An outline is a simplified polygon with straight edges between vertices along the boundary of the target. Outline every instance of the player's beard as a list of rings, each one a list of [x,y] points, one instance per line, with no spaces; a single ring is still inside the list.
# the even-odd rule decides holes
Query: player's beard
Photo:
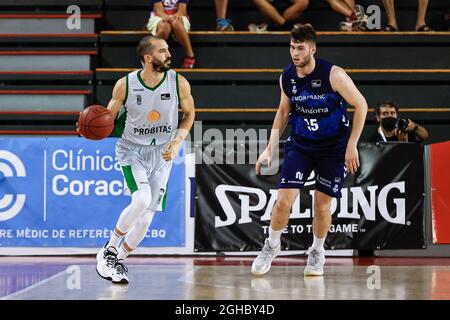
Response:
[[[155,58],[153,58],[152,65],[154,70],[155,70],[158,72],[164,72],[170,69],[171,63],[171,59],[169,58],[167,58],[164,62]]]
[[[311,61],[311,55],[309,55],[305,57],[303,61],[301,61],[297,67],[303,68],[304,67],[308,65]]]

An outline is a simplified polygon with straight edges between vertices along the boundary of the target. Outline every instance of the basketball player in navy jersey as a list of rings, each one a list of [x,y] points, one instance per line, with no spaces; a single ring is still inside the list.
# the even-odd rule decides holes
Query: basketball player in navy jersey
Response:
[[[269,235],[260,254],[253,262],[251,270],[254,275],[262,275],[269,271],[273,260],[281,250],[280,236],[288,222],[292,205],[313,169],[316,175],[314,199],[313,243],[308,250],[308,261],[303,275],[323,276],[323,268],[325,261],[324,243],[331,224],[331,203],[333,198],[340,198],[346,171],[354,174],[359,166],[357,144],[363,128],[367,112],[367,102],[343,69],[328,62],[314,57],[316,50],[316,32],[310,24],[295,26],[291,31],[290,52],[293,62],[284,69],[280,78],[281,97],[279,107],[275,117],[269,142],[265,150],[260,156],[256,164],[256,173],[259,174],[262,164],[267,161],[271,166],[272,152],[288,122],[291,126],[291,134],[286,143],[284,163],[281,172],[277,201],[272,212]],[[351,129],[346,110],[348,104],[356,108]]]

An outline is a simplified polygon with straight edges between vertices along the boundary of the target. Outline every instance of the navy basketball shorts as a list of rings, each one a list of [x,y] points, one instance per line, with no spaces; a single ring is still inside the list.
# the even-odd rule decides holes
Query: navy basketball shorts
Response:
[[[346,173],[345,162],[345,149],[338,151],[334,150],[329,152],[321,151],[320,152],[306,151],[294,146],[287,144],[285,150],[284,162],[282,167],[280,180],[278,188],[283,189],[302,189],[311,173],[314,169],[315,177],[315,189],[334,198],[341,198],[341,189],[343,185]]]

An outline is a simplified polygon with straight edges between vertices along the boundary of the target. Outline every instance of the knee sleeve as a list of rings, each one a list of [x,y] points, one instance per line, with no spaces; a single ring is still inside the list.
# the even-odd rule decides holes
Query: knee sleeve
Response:
[[[141,213],[137,216],[139,216],[148,208],[152,200],[152,197],[151,190],[148,186],[146,187],[142,187],[140,188],[132,194],[132,198],[131,205],[135,209]]]

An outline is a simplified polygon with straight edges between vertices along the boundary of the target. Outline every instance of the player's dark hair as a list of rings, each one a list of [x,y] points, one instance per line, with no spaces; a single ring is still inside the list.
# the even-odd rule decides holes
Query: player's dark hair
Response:
[[[291,39],[295,42],[311,42],[316,43],[316,32],[312,26],[311,24],[296,24],[291,31]]]
[[[154,41],[160,38],[150,35],[149,36],[145,36],[145,37],[141,39],[137,47],[137,52],[142,63],[144,63],[144,55],[152,52],[154,45]]]
[[[381,103],[378,103],[374,109],[374,111],[376,115],[380,115],[381,110],[381,107],[394,107],[397,113],[398,111],[399,113],[399,109],[396,103],[392,101],[388,100]]]

